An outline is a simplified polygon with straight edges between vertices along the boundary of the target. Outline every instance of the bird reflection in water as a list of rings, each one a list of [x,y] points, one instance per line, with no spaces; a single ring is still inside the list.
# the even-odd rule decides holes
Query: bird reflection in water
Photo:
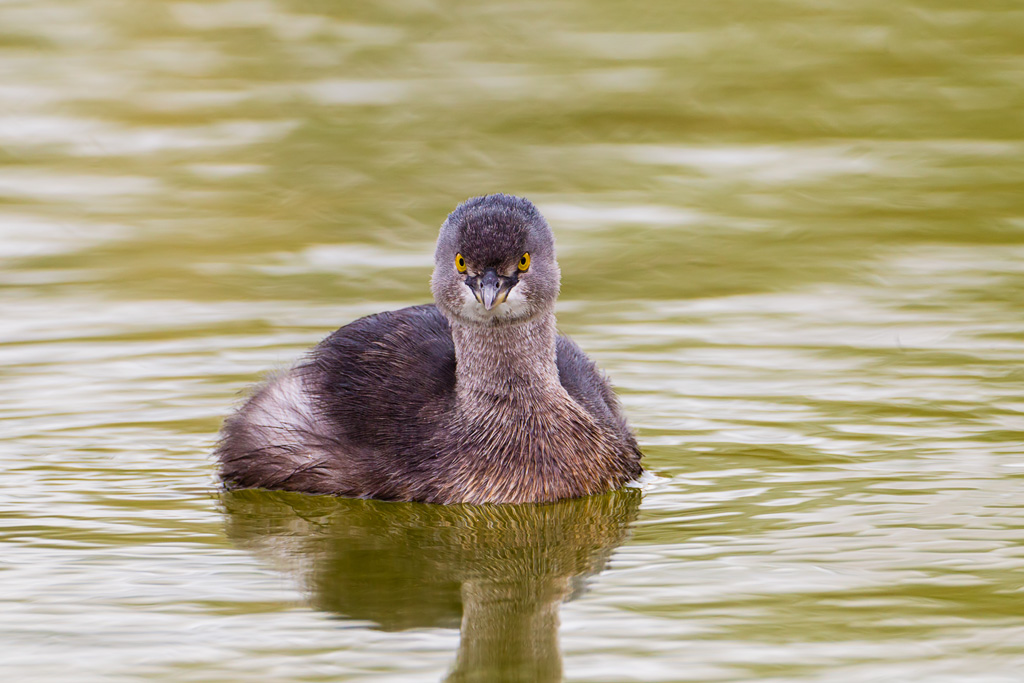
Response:
[[[559,604],[580,594],[586,578],[602,570],[612,552],[625,540],[630,525],[636,517],[641,497],[639,489],[627,488],[606,494],[539,505],[447,506],[346,499],[254,490],[229,491],[223,495],[229,537],[264,560],[296,576],[313,607],[370,623],[386,631],[435,627],[460,628],[459,654],[447,681],[559,681],[563,675],[558,640]]]

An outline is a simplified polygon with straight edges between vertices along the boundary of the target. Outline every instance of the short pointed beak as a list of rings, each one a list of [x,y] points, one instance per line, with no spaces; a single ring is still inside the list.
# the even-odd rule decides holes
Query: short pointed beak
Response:
[[[488,269],[485,273],[480,282],[482,303],[486,310],[491,310],[496,304],[500,288],[502,283],[494,270]]]
[[[487,269],[483,275],[475,278],[471,286],[477,300],[489,311],[505,301],[514,282],[509,278],[501,278],[494,269]]]

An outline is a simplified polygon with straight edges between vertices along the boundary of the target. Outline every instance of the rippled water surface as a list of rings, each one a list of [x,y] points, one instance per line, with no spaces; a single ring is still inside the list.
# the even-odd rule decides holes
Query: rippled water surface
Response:
[[[534,681],[891,681],[999,683],[1024,680],[1024,22],[1017,3],[885,2],[418,2],[9,0],[0,4],[0,676],[9,681]],[[640,489],[550,506],[440,508],[255,492],[221,495],[209,454],[222,419],[261,373],[286,366],[330,330],[363,314],[426,301],[436,226],[466,196],[501,190],[533,198],[555,228],[564,280],[558,321],[615,379],[653,474]]]

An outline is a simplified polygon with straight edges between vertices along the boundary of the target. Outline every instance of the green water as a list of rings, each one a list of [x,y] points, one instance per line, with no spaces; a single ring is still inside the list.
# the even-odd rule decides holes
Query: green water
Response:
[[[0,670],[3,681],[691,681],[1003,683],[1024,680],[1024,10],[1017,2],[531,2],[229,0],[225,2],[37,0],[0,2]],[[363,314],[427,301],[433,239],[443,218],[462,198],[496,190],[529,196],[554,225],[564,281],[558,322],[614,379],[653,473],[638,490],[544,507],[438,508],[251,492],[221,496],[209,454],[221,421],[261,373],[286,366],[330,330]]]

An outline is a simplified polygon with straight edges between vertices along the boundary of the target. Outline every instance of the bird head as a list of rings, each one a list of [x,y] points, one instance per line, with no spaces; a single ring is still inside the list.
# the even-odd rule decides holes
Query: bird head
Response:
[[[465,324],[489,326],[526,321],[553,309],[559,291],[560,273],[555,257],[553,236],[550,228],[535,206],[526,199],[502,194],[470,198],[453,210],[441,227],[435,254],[435,266],[432,278],[432,289],[437,305],[448,318]]]

